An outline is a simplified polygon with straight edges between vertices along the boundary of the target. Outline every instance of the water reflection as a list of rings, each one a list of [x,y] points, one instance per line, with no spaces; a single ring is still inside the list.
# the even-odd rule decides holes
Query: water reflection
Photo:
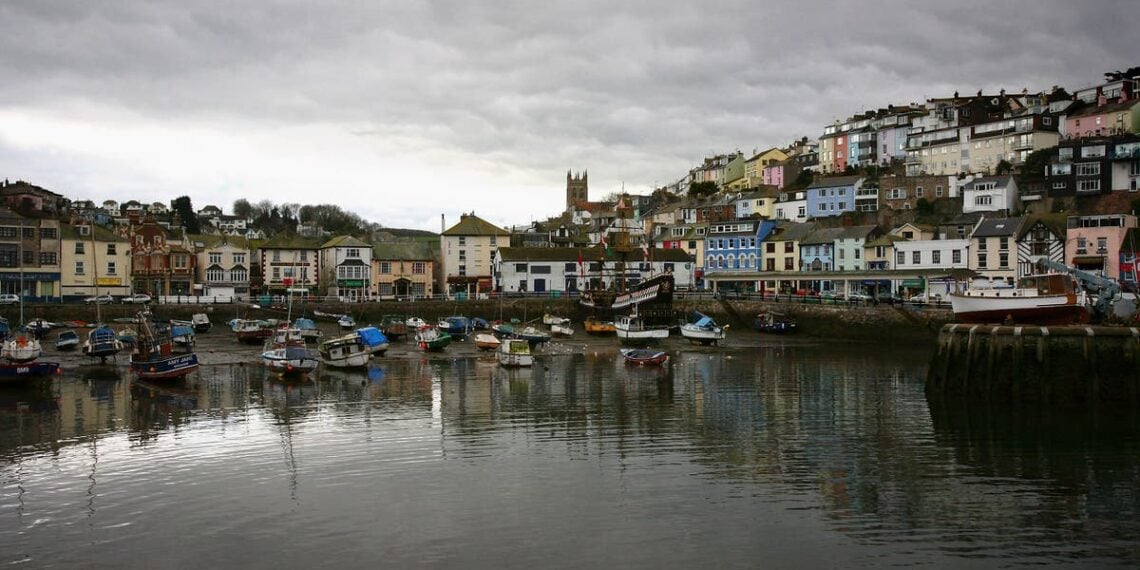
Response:
[[[690,548],[705,561],[726,558],[745,565],[759,553],[779,551],[791,535],[813,546],[775,564],[825,560],[814,553],[842,553],[867,561],[939,564],[954,560],[1030,563],[1136,561],[1140,435],[1136,417],[1033,413],[926,401],[923,389],[928,352],[898,352],[887,357],[868,350],[774,344],[762,348],[676,351],[669,367],[630,367],[615,351],[541,354],[532,368],[506,369],[487,357],[381,359],[365,370],[323,370],[312,377],[285,381],[254,365],[207,366],[184,380],[167,383],[138,382],[114,367],[85,369],[40,384],[0,390],[0,536],[21,536],[40,561],[65,563],[52,548],[60,539],[95,544],[72,524],[82,518],[102,540],[136,540],[140,531],[159,547],[179,551],[182,536],[231,535],[259,543],[249,527],[274,538],[299,524],[314,530],[313,538],[292,535],[297,547],[318,553],[322,534],[352,535],[353,544],[393,544],[399,552],[463,552],[466,560],[489,561],[508,547],[481,534],[509,537],[510,552],[534,563],[561,552],[564,536],[604,532],[599,558],[640,564],[698,564],[698,558],[652,557],[653,548],[630,548],[648,535],[678,541],[698,534]],[[107,550],[80,549],[87,563],[113,565]],[[303,564],[308,560],[277,557],[265,541],[261,562]],[[177,504],[180,526],[170,530],[156,518]],[[373,524],[379,511],[399,519],[401,526]],[[32,513],[50,513],[43,530],[32,526]],[[768,533],[754,533],[756,520],[773,521]],[[556,521],[539,515],[551,511],[576,514]],[[515,505],[510,517],[501,517],[504,504]],[[775,529],[785,526],[800,534],[782,535]],[[234,541],[231,554],[251,547]]]

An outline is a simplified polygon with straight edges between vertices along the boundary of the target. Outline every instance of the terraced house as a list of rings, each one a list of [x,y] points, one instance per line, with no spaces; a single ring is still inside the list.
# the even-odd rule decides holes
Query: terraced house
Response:
[[[371,298],[372,294],[372,245],[352,236],[337,236],[321,245],[320,250],[321,279],[321,291],[328,295],[347,301],[361,301]]]
[[[59,221],[53,218],[24,216],[8,210],[0,210],[0,294],[23,294],[26,301],[58,301],[61,293]]]
[[[61,288],[64,301],[78,300],[97,295],[125,296],[131,294],[131,248],[127,239],[107,229],[84,220],[71,224],[61,224],[60,229]]]
[[[436,251],[431,243],[411,241],[378,244],[372,247],[373,281],[373,289],[379,299],[432,297],[435,293],[436,271]]]
[[[238,236],[216,235],[194,235],[188,237],[196,252],[197,262],[196,281],[193,288],[197,295],[221,299],[237,297],[247,297],[250,293],[250,271],[252,255],[247,239]]]

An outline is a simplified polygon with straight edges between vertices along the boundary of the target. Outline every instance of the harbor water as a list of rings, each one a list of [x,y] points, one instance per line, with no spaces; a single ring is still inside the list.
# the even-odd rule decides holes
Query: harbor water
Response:
[[[923,391],[934,346],[885,350],[878,344],[843,344],[734,331],[727,347],[692,347],[670,339],[671,362],[664,368],[629,366],[617,352],[617,339],[549,343],[539,351],[533,369],[505,369],[461,343],[432,356],[398,345],[364,371],[323,370],[312,379],[283,381],[255,364],[254,349],[243,356],[222,330],[202,335],[203,369],[181,381],[152,384],[130,378],[122,365],[101,368],[68,361],[62,376],[0,391],[0,562],[40,568],[381,567],[547,568],[664,567],[787,568],[921,566],[987,568],[1036,565],[1088,567],[1140,565],[1140,430],[1135,415],[1069,411],[1062,415],[928,402]]]

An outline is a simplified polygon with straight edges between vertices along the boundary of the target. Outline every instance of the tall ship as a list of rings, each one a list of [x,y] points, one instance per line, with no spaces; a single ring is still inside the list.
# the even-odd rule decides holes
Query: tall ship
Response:
[[[607,321],[636,312],[648,324],[673,324],[676,319],[673,309],[674,277],[672,273],[646,274],[644,267],[652,267],[648,242],[639,224],[630,219],[632,209],[627,205],[623,196],[615,206],[617,217],[611,226],[603,230],[600,244],[590,250],[596,253],[598,271],[583,275],[586,279],[586,285],[580,293],[579,304],[589,316]]]

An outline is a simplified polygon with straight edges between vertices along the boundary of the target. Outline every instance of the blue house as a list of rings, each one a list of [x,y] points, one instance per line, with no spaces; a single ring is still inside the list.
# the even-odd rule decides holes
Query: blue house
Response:
[[[705,239],[705,277],[718,283],[717,288],[727,288],[745,291],[754,290],[756,277],[762,266],[761,253],[761,243],[776,227],[776,221],[748,219],[729,222],[710,222]]]
[[[837,216],[845,212],[851,212],[855,210],[855,200],[857,191],[862,187],[865,178],[861,176],[841,176],[821,179],[812,183],[806,190],[806,214],[810,218]]]

